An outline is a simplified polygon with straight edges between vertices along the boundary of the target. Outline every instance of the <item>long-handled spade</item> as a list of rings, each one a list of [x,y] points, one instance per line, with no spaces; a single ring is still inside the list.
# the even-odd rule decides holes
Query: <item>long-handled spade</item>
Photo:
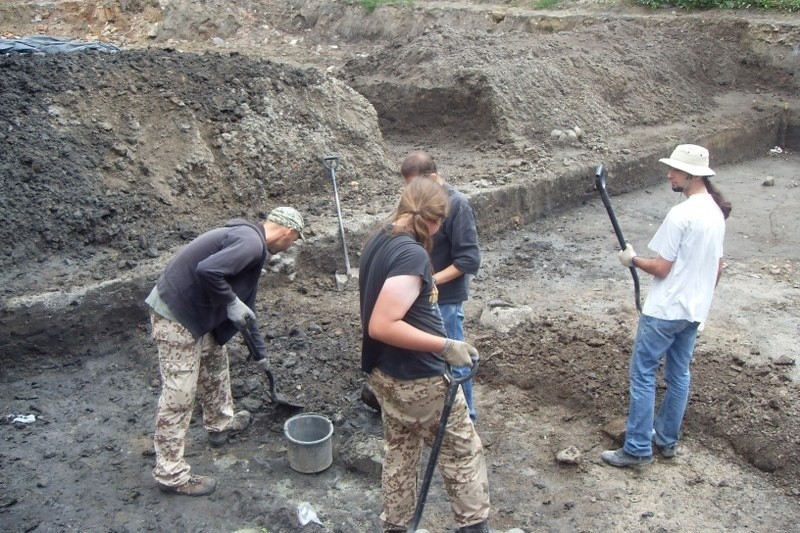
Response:
[[[269,383],[270,396],[273,403],[277,406],[283,406],[292,409],[301,409],[305,406],[290,401],[282,394],[276,391],[275,379],[271,370],[267,368],[265,370]],[[250,354],[257,363],[262,359],[261,355],[257,348],[248,324],[241,328],[240,331]]]
[[[428,462],[420,489],[415,510],[407,529],[407,533],[416,533],[419,524],[421,519],[436,463],[443,439],[448,420],[456,395],[461,384],[471,379],[478,369],[479,363],[479,359],[472,359],[473,365],[470,372],[465,376],[459,378],[455,378],[452,373],[450,365],[446,365],[446,376],[450,382],[446,394],[444,404],[436,434],[432,444]]]
[[[339,228],[343,251],[345,267],[344,274],[337,270],[335,274],[336,277],[337,287],[342,287],[351,276],[351,270],[342,216],[336,179],[336,170],[338,167],[339,160],[338,156],[329,155],[322,158],[323,164],[328,173],[333,186],[336,211],[338,220]]]
[[[614,214],[606,188],[606,172],[603,164],[600,164],[596,170],[595,179],[596,187],[600,194],[603,203],[609,216],[615,233],[622,251],[626,248],[626,243],[622,231]],[[640,288],[640,284],[636,268],[632,266],[630,270],[634,285],[635,297],[635,304],[638,312],[641,313]]]

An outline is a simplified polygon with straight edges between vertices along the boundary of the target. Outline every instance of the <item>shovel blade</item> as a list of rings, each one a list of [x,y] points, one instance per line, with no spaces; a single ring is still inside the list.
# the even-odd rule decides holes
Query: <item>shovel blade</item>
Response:
[[[338,270],[335,273],[335,286],[337,291],[343,291],[352,278],[358,281],[359,273],[357,268],[352,268],[345,272]]]
[[[293,409],[301,409],[305,406],[301,404],[294,403],[290,401],[282,394],[277,392],[275,384],[275,380],[271,370],[267,370],[266,373],[268,378],[269,384],[270,395],[272,403],[278,406],[282,406]]]
[[[335,273],[335,283],[337,291],[342,291],[346,286],[349,280],[349,275],[337,270]]]
[[[291,409],[303,409],[304,405],[291,402],[282,394],[276,392],[272,397],[272,402],[277,406],[285,407]]]

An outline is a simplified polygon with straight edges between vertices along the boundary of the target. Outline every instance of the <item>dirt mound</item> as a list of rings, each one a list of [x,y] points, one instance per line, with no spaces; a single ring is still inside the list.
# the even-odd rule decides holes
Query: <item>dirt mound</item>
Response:
[[[48,281],[80,266],[95,281],[125,273],[229,217],[262,215],[277,203],[295,205],[320,227],[328,225],[334,212],[330,185],[319,158],[330,153],[340,155],[345,217],[357,221],[364,215],[385,212],[394,202],[396,161],[408,147],[425,147],[434,152],[461,151],[457,158],[443,158],[445,175],[458,185],[477,189],[554,178],[567,166],[624,157],[656,142],[685,138],[687,127],[702,130],[715,124],[722,94],[792,91],[794,64],[776,59],[779,39],[764,37],[766,25],[722,19],[710,27],[703,18],[626,17],[602,18],[579,15],[546,19],[529,12],[464,10],[454,5],[445,10],[388,8],[374,17],[354,6],[309,2],[296,9],[271,6],[213,4],[198,13],[172,4],[162,12],[157,41],[181,42],[202,50],[221,38],[230,52],[180,53],[175,48],[127,50],[113,55],[97,53],[0,57],[1,86],[7,102],[0,112],[0,139],[8,145],[0,159],[6,194],[2,200],[2,236],[12,244],[0,260],[4,272],[29,271],[28,264],[45,263],[51,275],[18,279],[3,286],[6,295],[17,295],[26,284],[52,289]],[[260,37],[285,58],[340,66],[327,68],[345,83],[322,70],[256,58],[271,49],[242,45],[249,55],[238,53],[235,44]],[[112,20],[134,37],[137,24],[153,18],[153,6],[135,2],[115,11]],[[75,24],[87,16],[88,8],[60,19],[48,15],[49,24]],[[330,272],[335,264],[322,253],[309,261]],[[310,30],[294,40],[276,28]],[[273,24],[255,25],[259,13],[277,17]],[[260,33],[268,30],[281,36],[276,44]],[[339,41],[344,36],[354,41],[325,47],[321,43]],[[168,31],[171,25],[185,27],[187,34]],[[360,227],[354,222],[350,236],[357,239]],[[760,43],[743,49],[743,41]]]
[[[444,176],[474,198],[484,259],[467,306],[467,332],[484,355],[477,380],[479,427],[490,465],[493,527],[595,531],[791,528],[797,517],[797,373],[791,353],[796,326],[796,243],[791,230],[796,204],[798,24],[779,14],[649,11],[579,0],[552,13],[499,3],[443,1],[388,4],[369,14],[358,1],[86,1],[0,4],[4,34],[49,33],[114,40],[123,52],[0,57],[0,181],[0,236],[8,245],[0,260],[3,284],[1,377],[5,414],[35,414],[34,424],[4,418],[0,514],[16,530],[221,530],[266,526],[271,531],[297,531],[296,505],[304,500],[316,505],[326,531],[370,531],[380,526],[379,464],[366,473],[341,459],[349,437],[381,435],[380,417],[360,402],[358,295],[354,281],[335,292],[330,275],[341,260],[332,190],[320,158],[330,153],[340,156],[339,187],[354,267],[366,225],[391,209],[401,185],[395,165],[409,148],[425,148],[435,155]],[[287,467],[281,427],[287,415],[268,401],[266,380],[237,341],[230,346],[235,402],[255,414],[255,424],[221,452],[209,448],[198,416],[190,428],[187,455],[196,472],[216,476],[220,488],[208,499],[177,500],[160,495],[152,482],[154,413],[160,385],[143,299],[173,248],[231,217],[262,217],[272,206],[295,205],[311,224],[294,277],[277,270],[265,274],[257,310],[282,394],[335,422],[336,461],[317,476],[301,476]],[[678,457],[637,473],[610,469],[597,456],[612,440],[600,429],[627,409],[627,365],[635,320],[626,273],[614,258],[615,241],[593,188],[593,166],[602,159],[613,169],[612,194],[655,182],[653,163],[677,142],[712,141],[715,156],[727,163],[762,154],[777,143],[772,189],[760,186],[763,167],[738,171],[729,236],[734,255],[719,288],[715,328],[698,346],[689,411]],[[643,244],[673,202],[659,188],[614,198],[629,238]],[[453,528],[444,488],[435,480],[423,522],[435,533]],[[482,321],[498,305],[525,318],[492,328]],[[569,444],[584,456],[573,469],[553,460]]]
[[[629,330],[621,325],[611,332],[592,328],[571,316],[563,319],[541,318],[516,328],[500,339],[488,331],[480,353],[491,354],[482,365],[481,380],[494,386],[513,385],[526,392],[532,405],[562,404],[595,420],[610,421],[609,415],[626,413],[628,405],[628,390],[618,385],[627,381],[629,356],[632,347]],[[782,428],[788,427],[799,414],[781,385],[791,382],[791,368],[772,363],[750,364],[729,348],[707,347],[701,337],[694,358],[692,392],[686,416],[685,432],[720,438],[759,470],[771,473],[785,486],[795,485],[794,477],[800,466],[800,460],[794,452],[796,443],[781,437]],[[667,386],[661,380],[658,384],[658,402]],[[708,446],[721,447],[708,439]],[[525,371],[535,367],[535,372]]]
[[[779,85],[786,75],[746,68],[753,61],[742,57],[738,39],[730,39],[730,28],[719,24],[709,31],[700,32],[701,21],[687,21],[680,32],[641,20],[577,21],[555,33],[533,32],[503,32],[483,33],[452,27],[435,27],[406,42],[396,44],[367,57],[353,59],[344,66],[345,80],[374,103],[381,118],[381,127],[386,135],[417,136],[431,143],[440,138],[455,139],[466,148],[484,151],[500,143],[518,147],[520,154],[544,156],[558,142],[549,135],[553,129],[564,130],[579,126],[583,132],[580,140],[584,148],[601,149],[609,137],[625,135],[632,127],[666,125],[696,115],[701,125],[704,117],[698,111],[712,109],[714,97],[736,85],[738,90],[752,90],[766,76]],[[658,45],[641,45],[645,38]],[[613,38],[621,33],[627,36],[624,40]],[[692,39],[685,39],[684,34],[696,34]]]
[[[294,205],[313,220],[334,213],[330,185],[320,158],[331,151],[347,162],[358,161],[357,168],[346,168],[350,180],[358,180],[360,196],[349,196],[350,203],[377,197],[391,189],[383,177],[391,172],[371,104],[348,87],[314,69],[301,69],[237,55],[179,53],[167,49],[110,54],[82,53],[44,56],[12,55],[0,58],[0,88],[6,97],[0,115],[0,136],[6,148],[0,155],[4,189],[0,219],[0,236],[11,245],[0,261],[4,273],[31,270],[31,264],[44,262],[61,272],[66,267],[83,266],[97,280],[115,276],[229,218],[263,216],[275,205]],[[29,284],[47,288],[40,277],[3,285],[6,294],[19,294]]]

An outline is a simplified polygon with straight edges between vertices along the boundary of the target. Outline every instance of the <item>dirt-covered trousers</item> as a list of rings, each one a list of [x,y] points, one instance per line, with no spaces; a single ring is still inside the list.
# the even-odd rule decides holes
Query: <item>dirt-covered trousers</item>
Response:
[[[397,380],[377,369],[370,372],[369,381],[381,405],[386,451],[383,465],[382,488],[384,507],[381,517],[385,529],[403,529],[413,516],[416,503],[418,473],[423,441],[430,446],[434,439],[444,405],[448,382],[444,376],[412,380]],[[469,416],[463,393],[459,387],[448,421],[437,462],[437,466],[443,478],[456,523],[460,526],[470,525],[487,519],[490,508],[489,489],[482,443]]]
[[[154,442],[157,462],[152,475],[160,483],[170,486],[180,485],[189,480],[190,467],[184,459],[185,437],[190,423],[196,395],[202,408],[204,428],[208,431],[217,433],[227,427],[233,418],[233,402],[231,393],[228,356],[225,347],[218,344],[209,333],[196,341],[188,330],[179,323],[151,312],[152,335],[157,343],[162,387],[157,409]]]

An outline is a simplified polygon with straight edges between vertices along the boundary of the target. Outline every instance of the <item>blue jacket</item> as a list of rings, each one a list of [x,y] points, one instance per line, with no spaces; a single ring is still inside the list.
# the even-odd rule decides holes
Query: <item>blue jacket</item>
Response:
[[[478,272],[481,261],[481,256],[478,240],[476,221],[473,209],[467,197],[449,184],[445,183],[450,199],[449,212],[439,231],[433,236],[433,247],[430,257],[435,273],[453,264],[465,274],[449,282],[437,286],[439,293],[439,304],[449,304],[460,303],[468,300],[469,292],[469,278]]]

